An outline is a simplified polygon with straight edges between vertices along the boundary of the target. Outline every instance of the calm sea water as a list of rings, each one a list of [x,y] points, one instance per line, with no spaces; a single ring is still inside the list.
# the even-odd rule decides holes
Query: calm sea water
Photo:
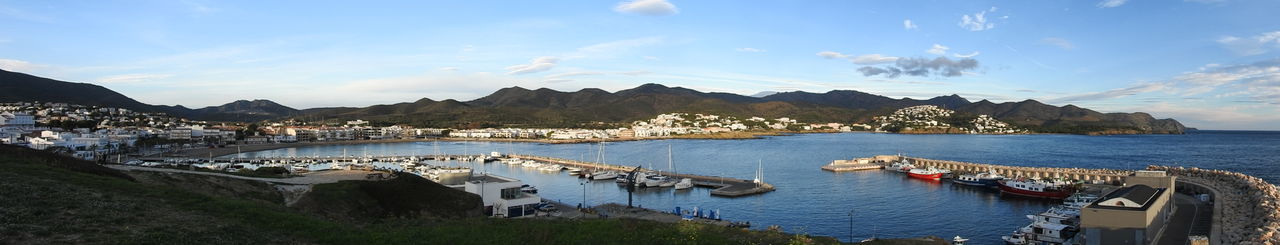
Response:
[[[852,213],[852,235],[857,241],[874,235],[882,237],[915,237],[932,235],[949,238],[957,235],[972,239],[973,244],[998,244],[1000,237],[1029,222],[1023,215],[1038,213],[1056,204],[1046,201],[1003,196],[999,192],[966,186],[915,180],[887,171],[835,173],[820,170],[821,166],[837,159],[901,153],[916,157],[1009,165],[1029,166],[1140,169],[1150,164],[1189,166],[1239,171],[1280,184],[1280,132],[1216,131],[1199,131],[1183,135],[1080,136],[1076,135],[909,135],[858,133],[782,136],[756,140],[668,140],[606,143],[604,157],[608,163],[665,169],[667,164],[667,146],[673,146],[675,171],[752,179],[759,163],[763,165],[765,181],[775,185],[778,191],[760,195],[736,198],[711,197],[708,189],[696,188],[687,191],[643,190],[635,193],[635,204],[665,211],[677,206],[720,210],[724,219],[752,222],[754,230],[779,224],[787,231],[849,239]],[[433,154],[437,151],[450,154],[501,152],[594,160],[598,149],[596,144],[554,144],[475,142],[414,142],[358,145],[327,145],[244,153],[245,157],[295,155],[340,156],[345,149],[349,155]],[[474,166],[478,170],[520,179],[539,188],[542,197],[573,204],[585,201],[590,205],[627,202],[626,190],[611,181],[586,182],[565,173],[550,174],[497,163],[483,164],[450,162],[445,164]]]

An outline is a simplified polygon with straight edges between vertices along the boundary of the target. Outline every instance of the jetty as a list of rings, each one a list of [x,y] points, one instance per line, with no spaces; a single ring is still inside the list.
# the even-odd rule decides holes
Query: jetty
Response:
[[[714,196],[733,197],[738,197],[766,193],[776,190],[773,185],[760,181],[723,177],[698,175],[682,173],[675,173],[641,168],[639,171],[654,173],[659,173],[663,175],[675,177],[692,179],[694,185],[700,187],[713,188],[710,194]],[[516,155],[514,154],[507,157],[546,162],[587,169],[600,169],[627,172],[637,167],[574,160],[540,156],[524,155]]]
[[[398,162],[432,160],[466,160],[470,159],[488,162],[494,160],[490,155],[476,154],[465,155],[457,154],[432,154],[428,155],[381,155],[359,156],[290,156],[268,157],[236,158],[221,157],[217,158],[166,157],[147,157],[133,158],[146,162],[211,163],[249,163],[253,164],[274,163],[288,164],[303,163],[323,163],[336,162],[340,163],[345,162],[351,163],[370,162]]]
[[[1102,169],[1072,168],[1034,167],[1012,166],[930,159],[897,155],[880,155],[872,157],[849,160],[838,160],[821,168],[830,171],[855,171],[851,169],[867,168],[872,169],[869,165],[873,165],[880,168],[891,163],[905,160],[918,167],[932,167],[967,173],[993,171],[1004,176],[1036,178],[1051,178],[1077,180],[1097,184],[1118,184],[1126,176],[1132,175],[1134,171],[1128,170]]]

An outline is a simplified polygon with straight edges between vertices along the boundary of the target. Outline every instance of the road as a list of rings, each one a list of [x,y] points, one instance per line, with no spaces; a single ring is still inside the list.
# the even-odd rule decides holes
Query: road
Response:
[[[1176,210],[1160,237],[1158,237],[1154,244],[1165,245],[1183,245],[1188,244],[1188,237],[1196,231],[1208,231],[1206,226],[1210,223],[1202,221],[1207,221],[1212,214],[1212,207],[1190,196],[1183,194],[1175,193],[1174,198]]]

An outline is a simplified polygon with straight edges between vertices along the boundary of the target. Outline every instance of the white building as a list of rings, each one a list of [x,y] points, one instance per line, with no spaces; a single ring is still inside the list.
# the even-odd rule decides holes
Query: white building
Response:
[[[534,214],[536,206],[541,202],[541,198],[534,194],[520,192],[523,184],[520,180],[494,175],[484,175],[474,177],[464,184],[464,190],[481,196],[483,201],[485,215],[500,217],[516,217]]]
[[[0,112],[0,128],[9,128],[30,129],[35,127],[35,123],[34,116],[24,113],[19,112],[15,113],[11,112]]]

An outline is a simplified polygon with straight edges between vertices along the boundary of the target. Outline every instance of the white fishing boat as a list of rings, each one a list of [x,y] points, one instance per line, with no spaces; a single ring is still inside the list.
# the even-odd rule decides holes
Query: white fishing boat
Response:
[[[692,179],[687,178],[683,178],[673,186],[677,190],[683,190],[692,188],[694,185],[692,181]]]

